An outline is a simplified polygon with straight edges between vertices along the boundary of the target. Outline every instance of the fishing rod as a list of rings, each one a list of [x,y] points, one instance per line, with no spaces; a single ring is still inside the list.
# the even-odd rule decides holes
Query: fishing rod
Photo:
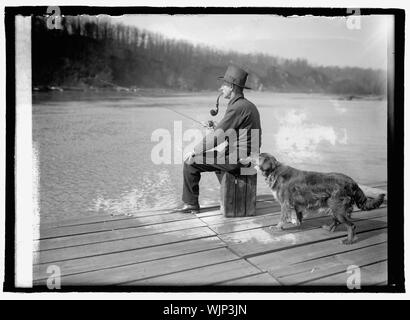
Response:
[[[211,127],[215,127],[215,125],[214,121],[210,120],[207,121],[207,125],[205,125],[201,122],[183,113],[177,111],[168,107],[164,106],[159,106],[166,109],[167,109],[176,113],[183,116],[184,117],[189,119],[200,124],[204,127],[207,128]],[[218,114],[219,110],[219,100],[223,93],[220,93],[217,98],[216,103],[215,109],[212,109],[211,108],[210,113],[212,116],[216,116]]]
[[[159,106],[160,108],[164,108],[171,111],[176,113],[180,115],[197,123],[204,127],[208,128],[210,126],[205,125],[201,122],[185,114],[170,108],[165,106]]]
[[[215,127],[215,125],[214,121],[210,120],[208,120],[206,125],[199,121],[185,114],[165,106],[159,106],[160,108],[164,108],[171,111],[176,113],[188,119],[197,123],[206,128],[211,128]],[[209,113],[213,116],[215,116],[218,114],[219,110],[219,100],[223,93],[221,92],[218,96],[216,102],[215,109],[211,109]],[[119,86],[114,83],[113,83],[99,79],[101,82],[114,86],[121,88],[125,88],[127,89],[129,88]]]

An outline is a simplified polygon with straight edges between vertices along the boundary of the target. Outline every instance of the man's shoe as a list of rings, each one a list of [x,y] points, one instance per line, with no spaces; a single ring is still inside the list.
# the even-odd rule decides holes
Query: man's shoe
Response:
[[[174,211],[184,213],[191,213],[195,214],[199,213],[200,208],[198,204],[197,205],[193,205],[184,203],[182,205],[174,209]]]

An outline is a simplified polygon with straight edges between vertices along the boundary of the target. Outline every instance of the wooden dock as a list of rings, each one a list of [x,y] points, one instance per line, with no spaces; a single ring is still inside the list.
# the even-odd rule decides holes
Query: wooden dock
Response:
[[[61,271],[61,286],[97,286],[102,285],[153,286],[208,285],[231,286],[331,285],[345,286],[348,277],[347,268],[352,265],[360,267],[362,285],[387,285],[387,202],[378,209],[365,212],[356,210],[352,215],[356,226],[358,241],[352,245],[343,245],[340,241],[346,237],[346,230],[342,225],[332,234],[320,228],[323,224],[331,222],[329,217],[313,216],[305,220],[301,229],[289,225],[286,231],[274,231],[268,227],[275,226],[279,219],[279,206],[270,195],[258,196],[256,217],[226,218],[219,213],[219,206],[204,207],[198,215],[161,211],[139,212],[136,216],[104,215],[62,221],[56,224],[41,224],[40,237],[35,242],[37,248],[34,253],[34,286],[45,285],[50,274],[46,270],[51,266],[58,266]],[[387,194],[387,183],[377,183],[363,190],[370,196],[383,192]]]

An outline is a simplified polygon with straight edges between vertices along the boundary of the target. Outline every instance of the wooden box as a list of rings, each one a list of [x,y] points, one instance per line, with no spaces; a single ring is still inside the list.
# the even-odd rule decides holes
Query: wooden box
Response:
[[[251,216],[255,215],[256,209],[256,200],[257,178],[257,174],[249,175],[240,175],[236,176],[227,172],[225,172],[220,174],[221,189],[221,210],[220,208],[222,214],[227,217],[236,217]]]

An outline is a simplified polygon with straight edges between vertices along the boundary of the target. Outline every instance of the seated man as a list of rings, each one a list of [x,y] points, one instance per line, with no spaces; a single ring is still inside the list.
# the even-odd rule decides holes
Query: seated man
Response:
[[[184,175],[182,200],[184,204],[178,210],[189,213],[199,213],[199,184],[201,172],[214,172],[218,173],[225,171],[235,174],[239,174],[242,166],[238,159],[244,158],[252,152],[258,152],[261,144],[261,135],[260,116],[256,106],[243,97],[243,88],[251,89],[245,86],[248,73],[242,69],[234,65],[230,65],[227,70],[224,77],[218,77],[224,81],[221,88],[222,96],[226,99],[230,99],[226,112],[223,118],[215,128],[215,131],[206,136],[192,151],[187,153],[184,157],[184,162],[183,175]],[[224,153],[217,153],[216,151],[206,152],[216,147],[216,145],[225,140],[228,142]]]

